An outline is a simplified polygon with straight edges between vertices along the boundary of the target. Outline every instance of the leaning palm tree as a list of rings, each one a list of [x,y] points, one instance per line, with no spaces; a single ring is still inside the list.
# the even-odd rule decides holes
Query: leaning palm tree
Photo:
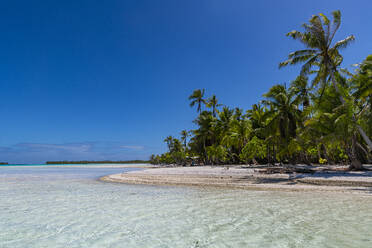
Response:
[[[343,60],[340,50],[347,47],[355,38],[352,34],[344,39],[334,43],[333,39],[341,24],[341,15],[340,11],[335,11],[332,13],[333,17],[333,21],[331,21],[323,14],[316,15],[312,16],[308,23],[303,24],[304,32],[302,32],[295,30],[288,33],[287,36],[289,36],[305,45],[306,49],[297,51],[290,53],[287,60],[279,64],[279,68],[289,65],[303,64],[301,70],[301,75],[304,76],[315,71],[316,74],[312,82],[312,86],[318,86],[319,84],[323,88],[329,83],[331,83],[338,93],[342,104],[346,103],[336,79],[340,77],[339,72],[339,68]],[[357,129],[371,150],[372,150],[372,142],[366,134],[360,125],[357,125]],[[355,117],[353,114],[353,118],[356,123]]]
[[[352,86],[353,96],[358,104],[360,109],[356,115],[357,119],[360,119],[364,128],[370,137],[372,134],[372,53],[359,65],[355,75],[351,79]]]
[[[218,110],[217,111],[217,107],[222,106],[222,104],[218,104],[218,101],[215,95],[212,95],[212,97],[208,98],[207,105],[210,108],[212,108],[212,111],[213,117],[216,117],[216,114]]]
[[[193,107],[196,103],[197,105],[197,112],[201,113],[201,106],[202,104],[206,104],[206,100],[202,97],[204,97],[205,90],[203,89],[196,89],[198,90],[194,90],[192,94],[190,95],[188,99],[191,100],[190,107]]]

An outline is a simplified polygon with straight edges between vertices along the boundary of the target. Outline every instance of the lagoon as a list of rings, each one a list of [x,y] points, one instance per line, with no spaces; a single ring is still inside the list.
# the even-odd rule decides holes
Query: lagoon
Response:
[[[302,192],[280,192],[191,187],[179,187],[119,184],[97,181],[101,176],[139,169],[105,166],[0,166],[0,247],[128,247],[291,247],[372,247],[372,197],[357,194]]]

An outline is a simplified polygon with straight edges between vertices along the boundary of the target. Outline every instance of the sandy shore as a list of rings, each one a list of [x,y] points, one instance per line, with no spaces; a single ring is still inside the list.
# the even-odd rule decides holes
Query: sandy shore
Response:
[[[155,168],[119,174],[109,175],[101,178],[100,180],[108,182],[114,182],[130,184],[170,185],[196,186],[203,187],[222,187],[261,190],[277,190],[300,191],[331,191],[372,194],[372,172],[317,172],[313,174],[304,174],[300,173],[286,174],[267,174],[257,173],[257,169],[233,167],[228,169],[224,167],[202,166],[198,167]]]

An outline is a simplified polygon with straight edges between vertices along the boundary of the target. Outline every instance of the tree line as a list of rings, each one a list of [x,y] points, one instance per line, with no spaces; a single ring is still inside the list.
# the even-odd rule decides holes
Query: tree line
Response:
[[[182,130],[179,138],[168,136],[165,140],[169,151],[160,155],[151,155],[150,162],[157,164],[185,164],[194,161],[204,164],[291,163],[349,164],[349,170],[364,170],[363,163],[371,162],[372,138],[372,55],[368,55],[365,60],[356,65],[352,72],[342,67],[343,58],[340,52],[356,39],[351,35],[342,40],[334,42],[334,37],[341,24],[341,11],[334,11],[331,19],[322,14],[315,15],[306,23],[302,25],[303,31],[293,30],[286,35],[303,44],[305,48],[290,53],[285,61],[279,64],[279,68],[292,65],[302,65],[299,74],[289,85],[279,84],[273,86],[263,95],[263,99],[244,112],[241,108],[232,108],[220,104],[215,94],[206,99],[205,89],[197,89],[189,97],[191,107],[196,107],[198,115],[194,122],[198,128],[194,130]]]

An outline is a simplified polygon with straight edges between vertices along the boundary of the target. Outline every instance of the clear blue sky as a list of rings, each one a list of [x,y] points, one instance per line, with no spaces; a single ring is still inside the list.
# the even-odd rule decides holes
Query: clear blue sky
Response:
[[[301,47],[284,34],[298,28],[314,14],[321,12],[329,15],[334,10],[341,9],[343,23],[336,40],[354,33],[357,41],[344,51],[344,67],[359,62],[372,52],[372,35],[371,0],[347,1],[314,0],[310,1],[282,0],[261,1],[193,0],[182,1],[168,0],[109,0],[19,1],[1,1],[0,8],[0,117],[0,160],[19,163],[33,163],[64,159],[74,160],[83,159],[146,159],[152,153],[159,153],[165,150],[163,139],[168,135],[176,135],[183,129],[191,129],[196,110],[190,108],[187,98],[194,89],[205,88],[208,95],[215,94],[223,104],[246,109],[259,100],[272,84],[288,82],[295,78],[299,68],[278,69],[278,64],[291,51]]]

